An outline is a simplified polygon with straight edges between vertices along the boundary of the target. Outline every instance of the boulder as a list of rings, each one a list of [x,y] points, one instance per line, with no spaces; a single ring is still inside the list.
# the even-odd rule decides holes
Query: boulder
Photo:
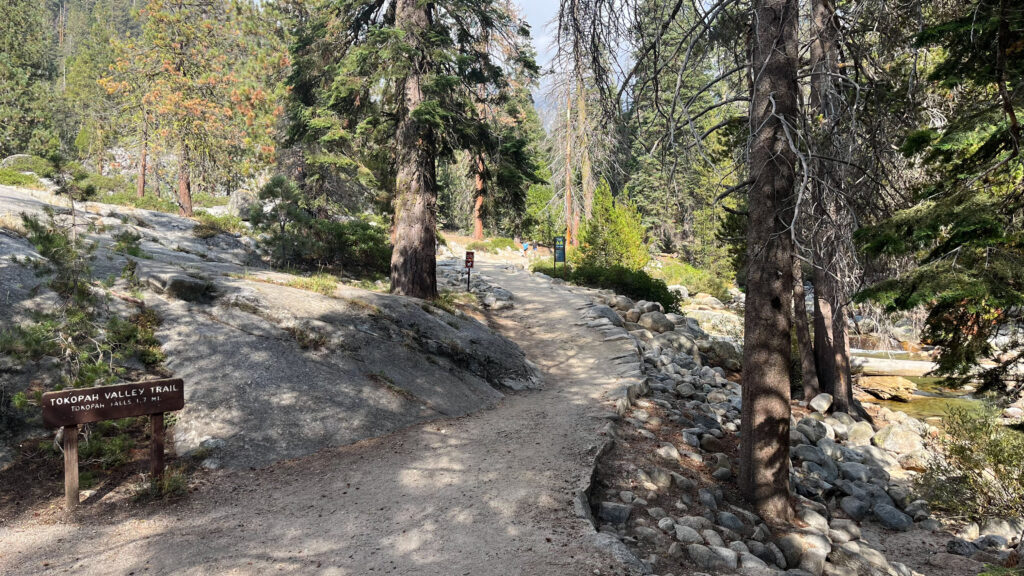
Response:
[[[705,354],[711,364],[723,367],[731,371],[740,371],[743,352],[742,354],[742,348],[730,339],[724,338],[715,338],[711,339],[705,339],[697,341],[698,349]]]
[[[921,472],[925,471],[933,456],[928,450],[921,449],[899,456],[898,461],[900,465],[903,469]]]
[[[724,310],[695,309],[688,306],[685,310],[687,318],[698,322],[701,329],[709,334],[721,336],[726,336],[739,339],[743,338],[743,318],[734,313]]]
[[[906,378],[899,376],[864,376],[859,379],[857,383],[862,390],[875,397],[884,400],[892,400],[904,402],[909,402],[917,388],[916,384],[912,381]]]
[[[913,526],[913,521],[911,517],[905,514],[894,507],[886,504],[876,504],[873,511],[876,519],[885,527],[894,530],[905,531]]]
[[[862,446],[870,444],[875,432],[869,422],[861,421],[848,426],[847,439],[847,444],[854,446]]]
[[[249,220],[252,212],[252,208],[259,204],[258,196],[249,190],[239,189],[230,194],[228,206],[228,213],[243,220]]]
[[[619,315],[611,307],[603,305],[595,305],[589,309],[589,316],[593,318],[604,318],[611,322],[614,326],[621,327],[623,326],[623,321]]]
[[[725,305],[717,298],[707,293],[698,293],[692,296],[692,305],[703,306],[715,310],[725,309]]]
[[[907,454],[923,449],[923,443],[920,435],[909,427],[901,424],[894,424],[882,428],[872,437],[872,443],[879,448],[900,454]]]
[[[695,543],[687,545],[687,553],[689,557],[697,567],[707,570],[720,571],[735,570],[738,563],[738,559],[736,553],[726,548],[717,547],[711,548]],[[729,558],[725,557],[726,552],[730,554]]]
[[[840,500],[840,506],[842,509],[852,520],[859,521],[866,517],[870,510],[870,504],[853,496],[846,496]]]
[[[700,356],[700,352],[696,344],[692,339],[678,331],[669,331],[658,335],[651,342],[652,345],[660,346],[663,349],[670,349],[676,352],[686,354],[691,357],[696,361]]]
[[[617,525],[626,523],[631,515],[633,509],[632,505],[613,502],[601,502],[598,511],[598,518],[602,521]]]
[[[982,536],[993,535],[1004,538],[1008,541],[1015,541],[1021,538],[1022,532],[1024,532],[1024,520],[1016,519],[993,518],[982,523],[979,531]]]
[[[609,305],[613,308],[617,310],[623,311],[627,311],[633,308],[634,304],[632,300],[625,296],[617,295],[610,300]]]
[[[638,324],[642,327],[657,333],[662,333],[674,330],[675,324],[662,313],[657,311],[645,313],[639,317]]]
[[[811,399],[809,403],[810,407],[819,412],[826,413],[833,403],[833,395],[826,393],[821,393]]]

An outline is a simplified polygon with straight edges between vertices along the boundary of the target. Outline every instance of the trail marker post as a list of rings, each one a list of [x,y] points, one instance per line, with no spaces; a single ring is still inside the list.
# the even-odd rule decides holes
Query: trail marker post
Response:
[[[475,251],[466,251],[465,258],[465,266],[467,270],[467,292],[471,291],[470,290],[470,283],[471,271],[474,266]]]
[[[74,389],[46,393],[42,397],[43,424],[49,428],[63,428],[63,441],[65,472],[65,492],[67,508],[71,510],[77,507],[79,501],[78,430],[79,424],[130,417],[149,415],[152,427],[150,468],[153,479],[160,479],[164,470],[164,433],[163,416],[165,412],[179,410],[184,407],[183,383],[182,379],[166,379],[128,383],[119,385]]]
[[[557,272],[557,263],[562,262],[563,264],[563,278],[565,275],[566,262],[565,253],[565,236],[557,236],[554,240],[554,271]]]

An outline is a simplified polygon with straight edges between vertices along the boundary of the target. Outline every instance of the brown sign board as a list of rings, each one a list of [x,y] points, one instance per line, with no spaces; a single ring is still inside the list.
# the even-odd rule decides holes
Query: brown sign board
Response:
[[[473,268],[474,264],[475,252],[473,251],[467,251],[465,254],[465,268]]]
[[[182,409],[184,405],[183,384],[182,379],[164,379],[98,387],[74,389],[46,393],[42,396],[43,422],[46,427],[54,428],[91,422],[160,413]]]

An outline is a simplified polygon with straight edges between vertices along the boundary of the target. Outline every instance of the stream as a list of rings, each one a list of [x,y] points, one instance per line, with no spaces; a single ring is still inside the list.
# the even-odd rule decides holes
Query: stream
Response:
[[[953,389],[942,386],[943,378],[923,376],[903,376],[916,384],[917,388],[909,402],[874,399],[872,403],[894,410],[903,412],[915,418],[938,425],[951,409],[958,408],[970,410],[981,410],[986,406],[982,399],[973,395],[970,389]],[[897,351],[855,350],[852,356],[870,359],[921,361],[932,361],[928,354]]]
[[[961,408],[971,410],[978,410],[983,409],[985,405],[982,400],[963,390],[954,390],[941,386],[942,378],[928,377],[907,377],[917,385],[917,389],[909,402],[876,399],[871,402],[896,411],[900,411],[920,420],[935,424],[939,423],[952,408]]]

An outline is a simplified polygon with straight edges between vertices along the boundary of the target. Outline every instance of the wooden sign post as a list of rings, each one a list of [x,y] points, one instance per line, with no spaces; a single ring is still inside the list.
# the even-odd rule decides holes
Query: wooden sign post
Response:
[[[164,468],[164,433],[163,412],[179,410],[184,407],[183,383],[182,379],[166,379],[80,389],[74,389],[47,393],[42,396],[43,422],[47,428],[63,427],[63,437],[66,503],[69,510],[77,507],[79,500],[78,455],[78,424],[145,415],[150,415],[152,427],[151,459],[150,466],[153,479],[160,479]]]
[[[470,281],[471,271],[474,265],[475,253],[474,251],[466,251],[465,262],[465,266],[467,270],[467,292],[470,291]]]

